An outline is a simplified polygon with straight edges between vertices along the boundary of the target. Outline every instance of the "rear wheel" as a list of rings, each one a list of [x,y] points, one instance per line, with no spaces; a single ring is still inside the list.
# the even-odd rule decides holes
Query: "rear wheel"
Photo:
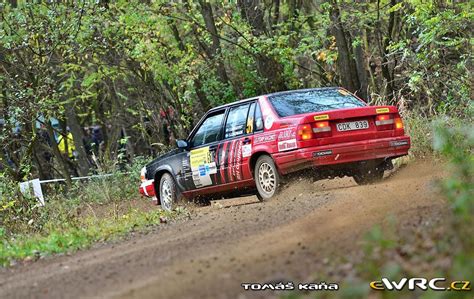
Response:
[[[176,188],[174,180],[170,174],[169,173],[165,173],[161,178],[160,183],[160,191],[159,196],[162,210],[170,211],[172,210],[177,199],[177,195]]]
[[[278,173],[277,169],[271,157],[265,155],[258,158],[255,166],[254,175],[258,193],[257,192],[257,196],[260,201],[264,201],[269,199],[277,194],[279,190],[280,181],[280,177]]]
[[[384,168],[380,164],[379,166],[360,169],[358,172],[353,175],[353,177],[356,183],[360,185],[365,185],[375,183],[381,181],[383,177],[384,172]]]

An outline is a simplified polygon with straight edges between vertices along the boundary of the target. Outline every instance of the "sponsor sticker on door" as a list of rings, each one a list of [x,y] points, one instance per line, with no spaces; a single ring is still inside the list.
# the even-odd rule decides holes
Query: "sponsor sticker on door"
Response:
[[[242,158],[248,157],[251,156],[252,149],[252,145],[250,144],[246,144],[242,146]]]
[[[213,174],[217,173],[216,163],[212,161],[212,158],[208,147],[205,147],[190,151],[190,161],[192,173],[193,181],[197,189],[198,188],[207,186],[212,184],[212,180],[209,174]]]
[[[278,150],[280,151],[284,151],[291,150],[297,148],[297,146],[296,139],[292,139],[288,140],[280,141],[278,143]]]

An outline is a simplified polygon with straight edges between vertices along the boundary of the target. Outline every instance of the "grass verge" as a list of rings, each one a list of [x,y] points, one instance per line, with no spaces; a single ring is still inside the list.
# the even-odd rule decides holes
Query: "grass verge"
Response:
[[[167,212],[155,208],[154,210],[146,211],[142,211],[138,209],[132,209],[122,214],[118,217],[111,217],[97,218],[94,216],[88,216],[79,220],[76,225],[69,227],[60,227],[57,229],[50,229],[47,233],[25,234],[16,235],[10,238],[3,237],[0,249],[0,264],[4,266],[14,264],[20,260],[33,260],[53,254],[69,252],[89,247],[93,244],[99,242],[115,240],[133,231],[143,231],[152,226],[156,226],[164,219],[168,221],[175,218],[184,213],[184,210],[179,210],[172,212]]]
[[[0,266],[8,266],[24,260],[35,260],[49,255],[70,252],[80,249],[89,247],[95,243],[114,240],[122,237],[133,231],[142,231],[160,224],[164,218],[169,221],[187,213],[183,208],[172,212],[166,212],[151,204],[149,200],[138,196],[139,170],[147,162],[143,159],[137,159],[126,168],[120,171],[113,165],[102,172],[114,174],[110,177],[82,182],[76,182],[73,187],[66,191],[62,185],[52,185],[43,187],[47,200],[45,206],[39,206],[35,199],[21,194],[13,181],[8,181],[6,177],[1,177],[0,184],[1,195],[0,208]]]

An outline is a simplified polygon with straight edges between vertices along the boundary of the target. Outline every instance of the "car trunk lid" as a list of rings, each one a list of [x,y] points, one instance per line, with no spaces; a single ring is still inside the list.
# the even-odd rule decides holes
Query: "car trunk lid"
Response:
[[[354,108],[334,110],[308,114],[302,119],[298,128],[298,138],[301,147],[330,144],[354,141],[400,136],[404,134],[403,127],[396,106],[367,106]]]

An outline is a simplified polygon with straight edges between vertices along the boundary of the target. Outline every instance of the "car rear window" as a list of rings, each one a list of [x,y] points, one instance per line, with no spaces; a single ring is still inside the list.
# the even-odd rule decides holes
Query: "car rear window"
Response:
[[[320,90],[309,90],[292,92],[273,95],[268,98],[280,117],[284,117],[289,116],[307,113],[347,108],[362,107],[367,105],[346,91],[341,89],[322,89]]]

